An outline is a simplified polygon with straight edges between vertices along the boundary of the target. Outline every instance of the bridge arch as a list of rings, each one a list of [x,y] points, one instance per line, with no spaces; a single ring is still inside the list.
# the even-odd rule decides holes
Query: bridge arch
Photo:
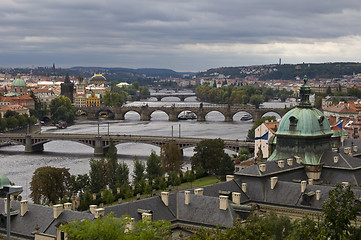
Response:
[[[251,116],[252,116],[252,121],[254,118],[253,113],[251,111],[243,110],[239,110],[241,111],[237,111],[232,114],[232,117],[233,121],[239,122],[237,121],[243,121],[242,118],[242,117]],[[251,120],[250,118],[249,120]]]
[[[134,115],[134,113],[137,113],[139,116],[139,120],[141,117],[141,112],[135,109],[130,109],[128,110],[127,110],[121,113],[121,119],[126,119],[126,115],[129,114]]]
[[[169,121],[169,113],[167,111],[160,109],[158,110],[154,110],[150,112],[150,117],[151,119],[155,118],[157,120],[165,120],[163,116],[165,115],[167,121],[168,119]],[[155,115],[158,115],[156,118]]]
[[[217,121],[225,121],[226,119],[226,118],[225,114],[221,111],[215,110],[211,110],[213,111],[208,111],[205,115],[205,119],[208,121],[215,121],[211,119],[217,119]],[[221,118],[223,119],[220,119]]]

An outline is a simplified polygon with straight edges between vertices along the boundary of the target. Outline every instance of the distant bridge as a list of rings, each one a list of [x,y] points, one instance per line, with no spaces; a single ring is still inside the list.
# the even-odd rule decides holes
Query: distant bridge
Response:
[[[112,116],[117,120],[125,120],[125,114],[131,111],[137,112],[140,116],[140,121],[147,121],[151,120],[151,114],[156,111],[161,111],[165,112],[168,116],[170,121],[178,121],[178,116],[184,111],[190,111],[194,113],[197,117],[197,121],[205,121],[207,114],[214,111],[219,112],[224,116],[226,122],[232,122],[234,115],[240,112],[246,112],[253,116],[253,121],[260,119],[263,115],[270,112],[274,112],[278,114],[282,117],[287,109],[283,108],[255,108],[254,106],[246,105],[240,105],[236,106],[230,105],[224,105],[192,104],[188,105],[180,104],[174,104],[171,106],[148,106],[146,103],[142,106],[130,106],[112,107],[108,106],[90,107],[76,108],[76,110],[86,114],[88,119],[97,119],[101,113],[107,113],[108,116]]]
[[[144,143],[154,145],[160,147],[165,144],[174,141],[182,149],[196,146],[201,141],[206,139],[204,138],[191,138],[175,137],[153,136],[131,135],[115,135],[79,134],[72,134],[66,133],[62,134],[46,133],[35,133],[31,134],[17,133],[4,133],[0,135],[0,139],[4,141],[9,141],[24,145],[26,153],[37,152],[42,152],[44,149],[44,144],[53,141],[57,140],[74,141],[94,148],[94,156],[101,156],[105,154],[109,147],[111,138],[115,144],[128,143],[130,142],[135,143]],[[250,142],[235,140],[223,140],[225,144],[225,148],[238,152],[242,148],[250,149],[250,150],[254,149],[254,143]]]
[[[184,101],[186,98],[190,97],[194,97],[197,95],[194,93],[151,93],[150,97],[156,98],[158,100],[156,101],[161,101],[163,98],[168,97],[176,97],[180,99],[180,101]]]

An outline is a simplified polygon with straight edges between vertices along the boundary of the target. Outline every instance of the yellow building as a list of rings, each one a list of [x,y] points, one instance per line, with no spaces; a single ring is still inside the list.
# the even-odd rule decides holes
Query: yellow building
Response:
[[[87,94],[76,94],[74,97],[74,106],[77,107],[85,107],[87,106],[86,95]]]
[[[92,93],[90,94],[86,94],[86,106],[89,107],[100,106],[100,95],[98,94]]]

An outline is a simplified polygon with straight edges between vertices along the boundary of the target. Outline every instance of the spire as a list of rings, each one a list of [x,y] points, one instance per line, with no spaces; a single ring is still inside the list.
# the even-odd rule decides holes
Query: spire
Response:
[[[312,106],[310,102],[309,98],[311,91],[311,87],[308,85],[307,84],[308,79],[306,75],[305,75],[303,79],[304,83],[300,88],[300,94],[301,100],[299,105],[298,106],[298,107],[305,108],[311,108]]]
[[[65,78],[64,83],[72,83],[70,81],[69,74],[67,73]]]

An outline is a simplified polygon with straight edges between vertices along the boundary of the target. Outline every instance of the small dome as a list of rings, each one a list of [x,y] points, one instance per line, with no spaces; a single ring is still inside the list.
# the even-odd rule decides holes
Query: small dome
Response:
[[[13,81],[12,86],[13,87],[26,87],[26,82],[22,79],[21,79],[19,75],[18,75],[16,79]]]
[[[328,120],[322,112],[315,108],[304,108],[296,107],[285,114],[280,122],[277,132],[277,135],[283,135],[303,137],[321,136],[322,135],[332,134],[331,128]]]
[[[10,182],[8,178],[4,175],[0,174],[0,189],[3,189],[3,186],[8,185],[10,185]]]

